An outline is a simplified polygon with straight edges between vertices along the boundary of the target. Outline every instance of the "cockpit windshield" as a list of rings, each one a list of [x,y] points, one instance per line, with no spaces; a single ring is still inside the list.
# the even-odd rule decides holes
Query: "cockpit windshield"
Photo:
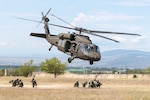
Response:
[[[93,44],[84,44],[79,46],[79,50],[86,52],[100,52],[99,49],[99,47]]]
[[[96,52],[100,52],[99,48],[100,47],[96,46],[95,47]]]

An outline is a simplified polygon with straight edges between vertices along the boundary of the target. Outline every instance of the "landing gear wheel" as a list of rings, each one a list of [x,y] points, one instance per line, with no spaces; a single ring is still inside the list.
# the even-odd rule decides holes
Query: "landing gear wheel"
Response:
[[[72,59],[70,56],[68,59],[68,63],[71,63]]]
[[[51,48],[50,46],[49,51],[52,49],[53,45],[51,45]]]
[[[90,65],[94,64],[93,63],[93,61],[90,61]]]

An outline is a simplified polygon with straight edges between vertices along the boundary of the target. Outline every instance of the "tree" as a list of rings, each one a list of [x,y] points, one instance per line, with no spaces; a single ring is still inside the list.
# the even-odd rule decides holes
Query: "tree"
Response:
[[[30,60],[30,61],[26,63],[22,66],[17,69],[19,76],[25,76],[26,78],[29,74],[33,74],[31,73],[36,70],[36,66],[32,65],[33,64],[33,60]]]
[[[145,72],[149,74],[150,72],[150,66],[146,68],[145,71]]]
[[[54,74],[55,79],[57,75],[59,75],[64,74],[65,68],[66,70],[67,64],[65,63],[60,63],[62,62],[55,57],[54,57],[50,59],[46,59],[46,61],[45,62],[41,62],[40,67],[41,65],[41,70],[44,71],[48,73]]]

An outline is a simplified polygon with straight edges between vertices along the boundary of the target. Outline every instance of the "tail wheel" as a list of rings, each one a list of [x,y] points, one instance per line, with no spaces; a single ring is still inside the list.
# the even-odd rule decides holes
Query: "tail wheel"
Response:
[[[90,65],[94,64],[93,63],[93,61],[90,61]]]

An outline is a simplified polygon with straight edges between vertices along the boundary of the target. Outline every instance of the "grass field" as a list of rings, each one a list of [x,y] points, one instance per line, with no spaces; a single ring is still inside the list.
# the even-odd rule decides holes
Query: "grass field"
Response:
[[[150,78],[146,78],[142,79],[143,78],[127,79],[102,79],[98,78],[103,85],[102,85],[100,89],[98,88],[93,89],[87,88],[89,87],[83,88],[80,83],[80,85],[79,88],[74,88],[73,86],[76,81],[78,81],[81,83],[85,81],[90,81],[93,79],[83,78],[73,78],[59,77],[55,79],[56,78],[50,77],[36,77],[35,79],[37,80],[38,84],[39,85],[35,88],[32,88],[31,82],[32,77],[0,77],[0,100],[150,100]],[[18,79],[16,78],[22,79],[24,83],[24,87],[22,88],[15,87],[11,87],[11,83],[10,85],[8,82],[13,79]]]

